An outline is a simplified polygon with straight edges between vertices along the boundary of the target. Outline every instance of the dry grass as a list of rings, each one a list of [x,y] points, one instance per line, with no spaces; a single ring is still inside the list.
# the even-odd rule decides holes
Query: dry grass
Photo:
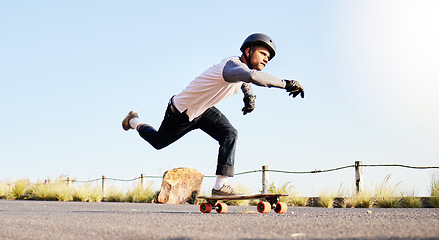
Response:
[[[137,184],[134,184],[132,189],[127,192],[125,196],[125,201],[130,202],[139,202],[148,203],[152,202],[155,197],[157,196],[156,191],[153,190],[152,183],[145,183],[143,187],[141,184]]]
[[[14,182],[11,190],[7,196],[8,199],[23,199],[25,194],[26,194],[27,189],[30,187],[30,181],[27,179],[21,179],[14,181]]]
[[[331,208],[333,207],[334,199],[334,195],[330,193],[327,191],[323,191],[319,193],[319,200],[318,205],[321,207],[327,208]]]
[[[410,193],[412,194],[404,195],[406,194],[401,194],[401,207],[408,208],[420,208],[422,207],[422,203],[421,198],[415,196],[414,193]]]
[[[30,187],[28,193],[31,195],[30,198],[39,200],[62,201],[73,201],[73,189],[64,181],[62,177],[60,177],[53,181],[48,180],[47,182],[40,181]]]
[[[306,206],[308,199],[307,197],[302,197],[297,191],[293,185],[291,185],[291,182],[286,182],[278,187],[273,183],[270,184],[269,189],[269,193],[273,193],[273,194],[277,193],[281,194],[285,194],[289,195],[285,197],[280,197],[279,201],[281,202],[285,202],[290,206]]]
[[[435,177],[432,177],[430,189],[430,196],[431,194],[430,203],[431,205],[436,208],[439,208],[439,178]]]
[[[124,193],[120,190],[113,187],[111,187],[107,189],[106,195],[103,201],[110,202],[121,202],[125,201],[125,197]]]
[[[119,190],[110,187],[106,192],[106,196],[104,200],[102,190],[100,184],[88,184],[76,186],[69,186],[65,180],[66,176],[61,176],[52,181],[50,179],[43,181],[39,181],[31,184],[28,179],[21,179],[17,180],[12,183],[0,182],[0,198],[15,199],[29,199],[55,201],[71,201],[94,202],[99,202],[103,200],[108,201],[120,202],[124,201],[135,202],[150,202],[159,194],[152,187],[152,183],[148,183],[143,187],[139,184],[134,184],[132,189],[128,190],[126,194]]]
[[[308,202],[309,198],[307,197],[303,197],[295,195],[291,195],[293,196],[289,196],[288,199],[287,204],[290,206],[306,206]]]
[[[350,197],[346,198],[345,205],[346,208],[369,208],[373,206],[373,194],[369,191],[362,191],[358,194],[356,194]]]
[[[5,182],[0,182],[0,198],[7,198],[7,197],[9,193],[10,192],[9,187],[10,184],[9,184]]]
[[[400,183],[392,184],[389,183],[390,175],[387,175],[383,181],[377,188],[375,194],[376,198],[375,199],[375,206],[381,208],[393,208],[400,207],[401,199],[398,195],[398,190]]]
[[[84,185],[74,189],[73,194],[73,201],[90,202],[99,202],[102,200],[103,196],[101,187],[97,185],[94,186],[89,184],[85,184],[87,185]]]
[[[63,201],[74,201],[95,202],[102,201],[121,202],[125,201],[130,202],[153,202],[159,192],[153,190],[152,183],[147,183],[143,187],[139,184],[133,184],[133,188],[127,191],[126,194],[119,190],[112,188],[107,189],[105,199],[103,199],[102,190],[100,184],[88,184],[80,186],[69,186],[65,180],[65,176],[61,176],[54,180],[38,181],[32,185],[28,179],[20,179],[13,182],[0,182],[0,198],[15,199],[29,199]],[[336,194],[332,194],[326,191],[319,194],[319,203],[321,207],[335,207],[358,208],[368,208],[372,207],[389,208],[397,207],[416,208],[422,207],[423,204],[420,197],[416,197],[414,193],[408,194],[398,193],[400,183],[392,184],[389,182],[390,174],[384,178],[381,184],[377,185],[374,190],[364,190],[358,194],[351,192],[341,190],[341,186]],[[269,193],[286,194],[290,196],[280,198],[280,201],[285,202],[290,206],[306,206],[309,199],[298,194],[296,189],[288,182],[281,185],[270,184],[269,189]],[[431,182],[430,191],[430,204],[434,207],[439,207],[439,178],[433,177]],[[242,206],[257,205],[259,200],[241,200],[239,201],[227,201],[227,205],[238,205]],[[249,194],[248,188],[241,184],[234,186],[238,191]],[[344,201],[334,201],[336,196],[343,197]],[[198,199],[196,204],[201,203]]]

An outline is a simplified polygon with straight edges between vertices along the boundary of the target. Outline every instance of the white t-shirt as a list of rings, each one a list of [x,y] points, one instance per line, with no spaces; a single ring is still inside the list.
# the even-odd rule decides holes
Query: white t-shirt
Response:
[[[237,56],[227,58],[209,68],[197,77],[181,92],[173,98],[174,106],[181,112],[186,111],[190,121],[201,115],[204,111],[220,102],[226,98],[237,93],[242,86],[245,95],[251,95],[252,91],[249,82],[260,86],[284,88],[285,86],[285,82],[271,75],[255,70],[249,69],[247,65],[241,62]]]

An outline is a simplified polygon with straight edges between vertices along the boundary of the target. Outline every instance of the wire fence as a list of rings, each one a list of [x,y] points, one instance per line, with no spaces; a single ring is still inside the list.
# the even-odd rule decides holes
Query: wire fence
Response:
[[[268,193],[269,184],[269,180],[268,173],[270,172],[274,173],[291,174],[307,174],[324,173],[336,171],[351,168],[355,168],[355,178],[356,192],[359,193],[363,189],[362,185],[364,181],[363,174],[363,167],[399,167],[404,168],[421,170],[430,169],[439,169],[439,166],[412,166],[400,164],[364,164],[360,161],[356,161],[354,165],[348,165],[334,168],[319,170],[321,169],[317,169],[306,171],[294,171],[278,170],[268,169],[268,166],[262,166],[262,169],[256,170],[247,171],[236,173],[235,176],[262,172],[262,193]],[[131,182],[140,180],[140,185],[143,186],[145,179],[149,179],[153,178],[162,180],[163,176],[146,175],[142,174],[138,177],[128,179],[108,178],[105,176],[98,178],[90,180],[81,180],[71,179],[68,175],[65,181],[70,185],[73,183],[84,183],[86,184],[96,182],[100,182],[102,185],[102,192],[104,197],[106,192],[108,181]],[[204,178],[215,178],[217,175],[205,175]],[[38,183],[41,184],[45,184],[49,182],[49,180],[45,180],[44,183]]]
[[[275,170],[271,169],[263,170],[263,169],[247,171],[243,172],[235,173],[235,177],[236,176],[254,173],[263,172],[263,171],[276,173],[293,174],[304,174],[323,173],[341,170],[349,168],[354,168],[357,166],[354,164],[345,166],[321,170],[317,169],[306,171],[297,171]],[[412,166],[400,164],[359,164],[358,167],[399,167],[413,169],[439,169],[439,166]],[[144,178],[151,178],[160,179],[164,176],[143,175],[143,174],[139,177],[130,179],[104,178],[107,180],[126,182],[140,180]],[[89,180],[85,181],[75,180],[75,182],[82,183],[88,183],[100,181],[103,179],[101,178],[95,178],[97,179]],[[204,178],[215,178],[217,175],[205,175]]]

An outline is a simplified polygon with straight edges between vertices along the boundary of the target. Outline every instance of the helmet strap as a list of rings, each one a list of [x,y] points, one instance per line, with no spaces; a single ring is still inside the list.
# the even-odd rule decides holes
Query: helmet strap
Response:
[[[251,58],[252,50],[253,43],[252,42],[249,46],[249,52],[248,57],[245,53],[244,56],[244,57],[247,63],[247,66],[251,69],[253,69],[252,65],[250,61]]]

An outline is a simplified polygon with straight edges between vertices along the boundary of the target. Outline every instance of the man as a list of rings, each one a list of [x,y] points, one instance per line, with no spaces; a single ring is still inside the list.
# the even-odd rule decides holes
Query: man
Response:
[[[194,129],[200,129],[219,142],[219,149],[216,173],[217,177],[215,185],[212,190],[212,195],[235,195],[240,194],[226,183],[228,177],[234,177],[234,167],[237,132],[227,119],[215,106],[219,102],[228,97],[235,94],[241,89],[244,94],[244,106],[242,110],[244,115],[253,111],[255,107],[255,96],[252,91],[251,84],[267,87],[272,87],[284,89],[295,98],[299,93],[304,99],[304,90],[298,82],[293,80],[282,80],[261,71],[275,55],[277,49],[272,39],[265,34],[255,33],[246,38],[240,49],[243,54],[239,57],[230,57],[211,67],[196,78],[181,92],[170,99],[164,118],[159,129],[155,130],[152,126],[140,122],[137,111],[130,111],[122,121],[123,130],[136,129],[141,137],[157,149],[162,149]]]

